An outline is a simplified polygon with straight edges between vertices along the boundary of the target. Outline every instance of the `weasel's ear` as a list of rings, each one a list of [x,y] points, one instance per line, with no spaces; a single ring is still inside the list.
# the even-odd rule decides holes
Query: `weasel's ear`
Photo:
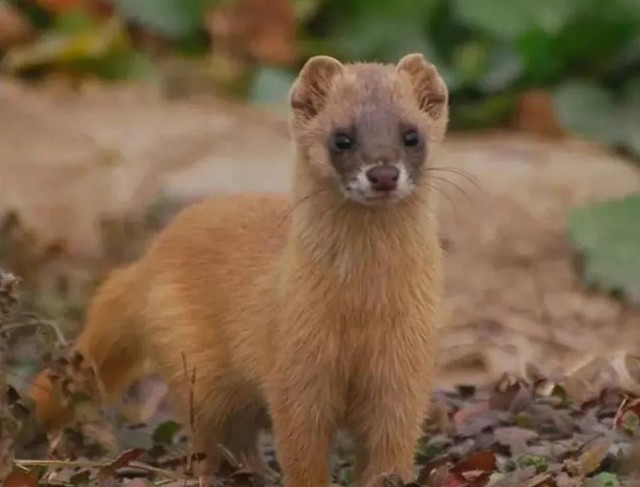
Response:
[[[289,100],[294,113],[308,119],[315,117],[323,108],[335,77],[343,72],[345,66],[334,58],[327,56],[314,56],[309,59],[302,68],[298,77],[292,87],[289,96]]]
[[[446,85],[434,65],[428,62],[421,53],[417,53],[405,55],[397,64],[396,71],[400,76],[403,73],[407,75],[413,87],[420,109],[428,113],[431,118],[436,119],[442,115],[447,107],[448,99],[448,91]]]

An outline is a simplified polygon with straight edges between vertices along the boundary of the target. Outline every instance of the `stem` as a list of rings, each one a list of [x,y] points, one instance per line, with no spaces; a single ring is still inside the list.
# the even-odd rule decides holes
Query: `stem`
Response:
[[[112,462],[106,461],[77,461],[55,460],[39,460],[17,459],[14,461],[15,465],[22,467],[34,467],[39,466],[52,467],[101,468],[110,466]],[[181,476],[170,471],[148,465],[142,462],[132,461],[127,464],[127,466],[143,470],[167,477],[174,480],[185,480],[185,477]]]
[[[64,345],[65,347],[68,343],[61,331],[56,324],[48,321],[33,321],[35,322],[19,323],[13,323],[8,325],[4,325],[1,329],[2,333],[9,331],[30,326],[47,326],[54,330],[56,337],[60,344]]]

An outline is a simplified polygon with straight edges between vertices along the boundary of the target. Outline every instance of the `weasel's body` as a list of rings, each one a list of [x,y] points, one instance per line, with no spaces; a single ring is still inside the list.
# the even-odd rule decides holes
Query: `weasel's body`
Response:
[[[271,415],[278,457],[287,487],[328,486],[328,452],[337,427],[344,427],[355,438],[357,481],[363,485],[382,473],[395,472],[408,481],[412,472],[413,453],[426,407],[435,355],[442,286],[439,243],[427,177],[422,167],[438,144],[446,131],[446,89],[433,67],[416,55],[402,59],[397,68],[377,65],[344,65],[326,56],[309,60],[292,90],[293,134],[298,153],[292,196],[241,195],[212,198],[185,210],[164,230],[141,260],[116,272],[103,285],[90,305],[86,325],[75,347],[95,365],[108,396],[114,397],[143,371],[146,360],[167,380],[179,419],[187,421],[189,392],[183,357],[189,372],[196,368],[194,448],[207,454],[207,467],[216,468],[215,445],[220,442],[255,468],[263,469],[255,441],[267,410]],[[49,380],[42,374],[32,390],[40,420],[55,428],[68,419],[54,396],[43,392]],[[401,148],[394,146],[396,125]],[[377,134],[367,143],[367,130]],[[344,134],[354,123],[353,135]]]

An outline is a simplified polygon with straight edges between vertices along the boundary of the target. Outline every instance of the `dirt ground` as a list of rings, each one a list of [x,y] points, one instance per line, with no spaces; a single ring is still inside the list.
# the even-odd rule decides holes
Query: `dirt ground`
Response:
[[[640,190],[640,171],[623,159],[589,143],[576,140],[551,141],[524,134],[495,132],[451,136],[437,166],[453,169],[439,173],[440,180],[443,241],[447,252],[446,265],[450,314],[442,344],[440,383],[480,382],[508,370],[521,372],[529,363],[548,370],[584,356],[622,349],[636,352],[640,341],[640,311],[628,309],[614,299],[582,289],[574,267],[574,255],[564,234],[564,220],[571,207]],[[38,247],[44,249],[53,244],[65,249],[70,269],[104,253],[99,224],[101,218],[141,214],[148,205],[161,197],[185,201],[222,191],[286,190],[289,182],[290,149],[284,117],[210,98],[167,101],[151,90],[84,86],[81,92],[72,92],[60,84],[34,89],[0,79],[0,214],[12,208],[35,234]]]

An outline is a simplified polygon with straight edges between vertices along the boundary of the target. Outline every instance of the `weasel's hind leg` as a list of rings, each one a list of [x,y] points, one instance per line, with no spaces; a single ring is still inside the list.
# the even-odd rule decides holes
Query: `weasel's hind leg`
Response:
[[[260,451],[259,444],[259,435],[268,424],[268,415],[266,405],[257,401],[248,405],[243,409],[238,409],[228,419],[226,436],[224,446],[243,464],[250,470],[261,476],[268,484],[278,481],[279,474],[267,465]]]

